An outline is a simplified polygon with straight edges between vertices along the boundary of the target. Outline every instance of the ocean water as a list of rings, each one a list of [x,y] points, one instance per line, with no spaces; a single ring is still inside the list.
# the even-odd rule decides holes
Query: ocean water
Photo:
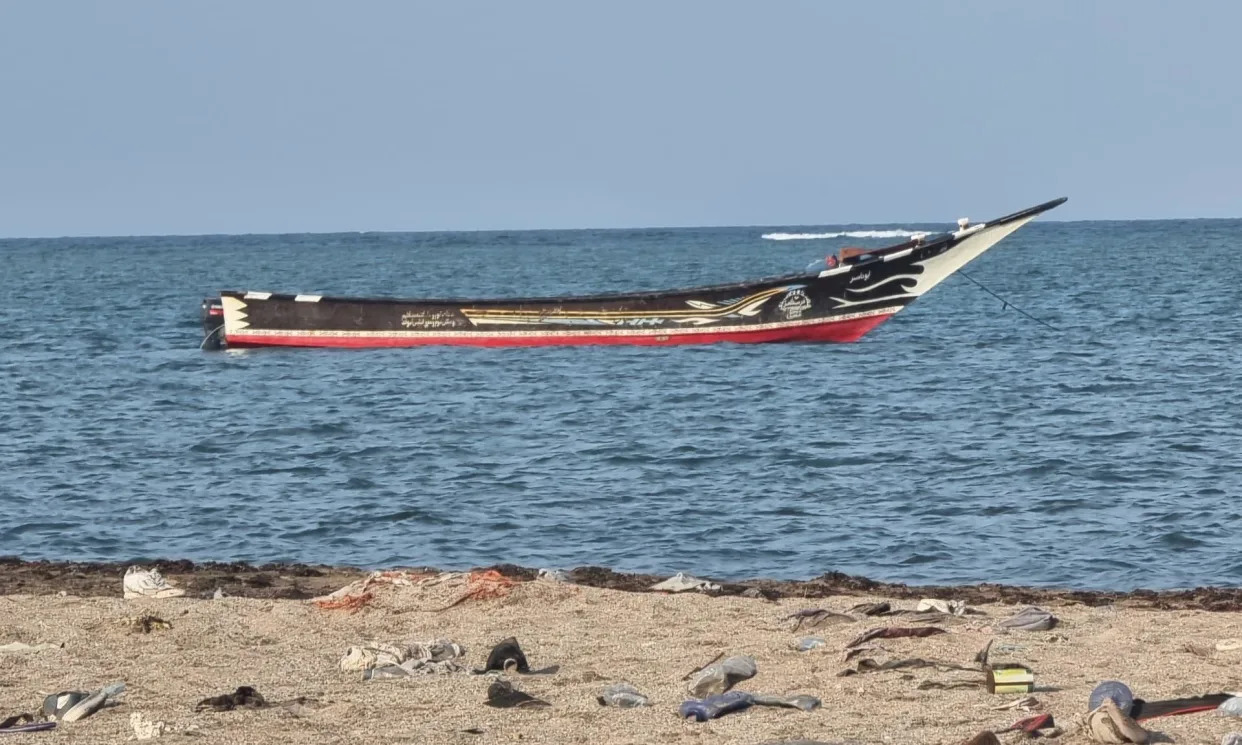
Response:
[[[776,226],[710,229],[160,237],[0,241],[0,555],[77,560],[168,558],[465,567],[503,561],[535,566],[605,565],[620,570],[804,578],[834,570],[905,582],[999,582],[1096,588],[1162,588],[1242,582],[1242,380],[1242,220],[1055,223],[1045,216],[968,266],[968,274],[1055,330],[1027,319],[959,276],[947,281],[857,344],[623,348],[200,351],[199,301],[220,289],[405,296],[491,296],[666,288],[796,271],[842,245],[885,245],[903,231],[947,229],[948,225]]]

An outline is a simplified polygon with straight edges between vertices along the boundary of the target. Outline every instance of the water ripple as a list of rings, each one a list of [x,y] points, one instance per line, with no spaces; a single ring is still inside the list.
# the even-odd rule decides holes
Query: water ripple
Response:
[[[805,247],[762,241],[759,229],[259,236],[1,241],[7,279],[0,288],[0,509],[0,553],[36,558],[122,560],[132,557],[462,566],[508,561],[538,565],[605,564],[622,570],[707,573],[722,577],[809,577],[831,569],[908,582],[1011,582],[1117,588],[1236,584],[1242,575],[1233,544],[1242,525],[1238,374],[1242,359],[1239,221],[1032,224],[971,266],[973,276],[1060,329],[1056,334],[1029,323],[972,286],[952,279],[859,344],[676,348],[198,352],[197,301],[223,287],[359,294],[442,295],[542,294],[695,284],[782,272],[806,264]],[[1211,271],[1151,275],[1172,251]]]

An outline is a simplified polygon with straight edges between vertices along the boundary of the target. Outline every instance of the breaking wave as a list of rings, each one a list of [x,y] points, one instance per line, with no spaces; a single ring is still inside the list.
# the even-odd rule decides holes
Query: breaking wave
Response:
[[[910,237],[923,234],[919,231],[911,231],[900,229],[893,229],[889,230],[867,230],[819,233],[787,233],[779,232],[762,234],[761,238],[769,240],[799,240],[830,239],[846,237],[853,238],[887,238]]]

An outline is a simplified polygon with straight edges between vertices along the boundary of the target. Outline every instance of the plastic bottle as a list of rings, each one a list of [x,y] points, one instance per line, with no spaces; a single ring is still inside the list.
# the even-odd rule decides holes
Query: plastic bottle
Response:
[[[1134,698],[1132,691],[1124,683],[1114,680],[1100,682],[1089,695],[1088,710],[1093,710],[1100,706],[1105,698],[1111,698],[1121,712],[1128,715],[1132,709]]]

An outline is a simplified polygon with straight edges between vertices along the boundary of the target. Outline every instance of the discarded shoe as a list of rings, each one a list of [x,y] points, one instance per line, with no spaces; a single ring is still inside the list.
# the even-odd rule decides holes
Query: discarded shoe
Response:
[[[753,695],[740,691],[733,691],[725,693],[709,696],[701,700],[691,700],[683,702],[679,708],[679,714],[683,719],[690,718],[700,722],[718,718],[724,715],[749,708],[755,703]]]
[[[749,656],[733,656],[710,664],[692,674],[688,688],[689,692],[699,698],[715,694],[725,693],[738,682],[754,677],[757,673],[757,667],[754,658]]]
[[[184,596],[186,590],[172,586],[167,582],[157,568],[147,569],[137,566],[131,566],[127,570],[123,580],[123,595],[124,599],[145,598],[156,598],[160,599]]]
[[[484,668],[474,670],[475,675],[493,671],[506,672],[516,672],[520,674],[550,674],[556,672],[559,668],[558,664],[537,670],[531,670],[526,657],[519,645],[516,637],[510,637],[498,643],[490,652]]]
[[[539,708],[552,706],[547,702],[533,697],[515,688],[509,681],[501,680],[495,680],[489,686],[486,705],[497,708]]]
[[[219,712],[232,710],[238,708],[262,708],[267,706],[266,699],[251,686],[240,686],[232,693],[203,699],[196,704],[195,711],[211,710]]]
[[[1033,606],[1027,606],[1012,617],[1003,621],[999,622],[998,626],[1014,630],[1027,631],[1041,631],[1048,630],[1054,627],[1058,620],[1054,615],[1047,611]]]
[[[42,709],[44,718],[50,721],[74,722],[89,716],[110,703],[124,692],[126,685],[122,682],[117,682],[93,692],[69,691],[52,694],[45,698]]]
[[[1087,733],[1094,741],[1113,744],[1128,743],[1144,744],[1148,742],[1149,732],[1140,726],[1126,714],[1122,712],[1112,698],[1105,698],[1101,704],[1087,715],[1085,724]]]
[[[650,589],[654,591],[670,592],[675,593],[697,590],[707,592],[713,592],[721,590],[720,585],[679,572],[675,575],[654,585]]]
[[[650,705],[648,698],[642,694],[633,686],[627,683],[618,683],[606,688],[601,695],[596,698],[601,705],[621,708],[633,708]]]

